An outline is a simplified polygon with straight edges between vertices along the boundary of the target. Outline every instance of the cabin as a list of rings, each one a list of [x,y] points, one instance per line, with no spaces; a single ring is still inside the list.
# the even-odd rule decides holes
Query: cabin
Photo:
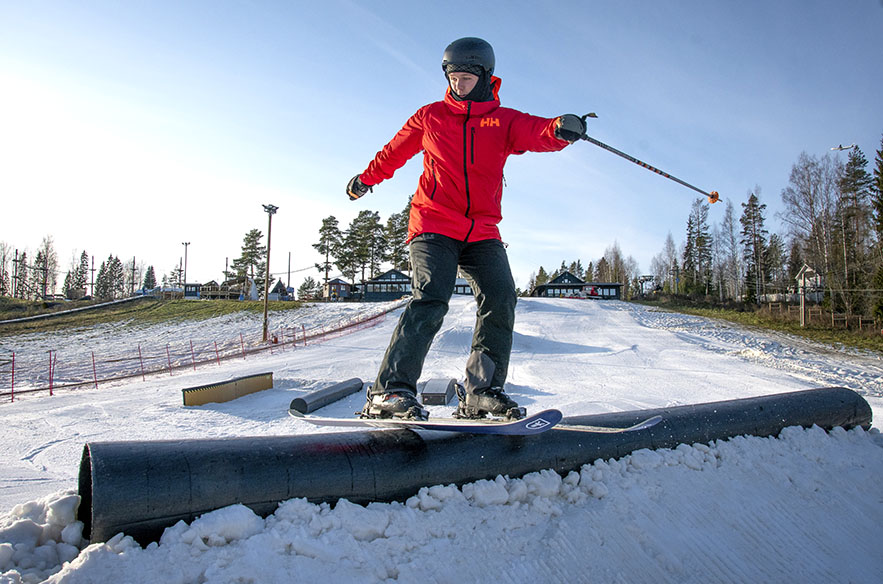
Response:
[[[268,300],[273,301],[286,301],[291,299],[291,295],[289,293],[289,288],[286,287],[280,279],[279,279],[274,287],[271,289]]]
[[[350,298],[352,294],[353,285],[340,278],[336,278],[329,281],[323,286],[323,298],[330,301],[345,300]]]
[[[405,296],[410,295],[412,290],[410,277],[398,270],[392,269],[381,275],[367,281],[358,287],[363,301],[377,302],[398,300]]]
[[[183,297],[186,299],[199,299],[202,285],[198,283],[185,283]]]
[[[200,298],[212,300],[232,300],[255,299],[257,298],[256,288],[253,292],[251,289],[254,285],[252,281],[244,277],[227,280],[219,285],[214,279],[202,285],[200,291]]]
[[[538,297],[592,299],[622,299],[622,283],[609,283],[587,282],[577,277],[568,271],[564,271],[547,283],[536,286],[529,296]]]

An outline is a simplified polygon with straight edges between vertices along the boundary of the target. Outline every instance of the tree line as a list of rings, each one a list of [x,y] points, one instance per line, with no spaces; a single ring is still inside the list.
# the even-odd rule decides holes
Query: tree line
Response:
[[[781,192],[783,210],[778,216],[785,228],[785,233],[771,233],[767,226],[766,205],[762,200],[759,185],[749,190],[738,214],[732,202],[728,201],[721,221],[713,226],[708,222],[708,207],[700,200],[694,201],[687,221],[685,238],[681,246],[676,246],[670,233],[662,250],[651,262],[651,273],[662,290],[670,293],[755,303],[767,300],[786,300],[797,291],[797,276],[805,266],[820,277],[825,308],[834,312],[883,318],[883,143],[882,139],[872,170],[861,148],[852,146],[844,163],[836,154],[813,156],[803,152],[792,167],[787,185]]]
[[[708,207],[701,198],[694,201],[687,218],[683,240],[678,244],[669,232],[662,249],[651,259],[652,286],[661,292],[726,301],[757,303],[773,299],[786,299],[795,292],[797,275],[805,265],[822,278],[825,308],[838,312],[883,318],[883,139],[872,169],[860,147],[851,147],[844,163],[836,153],[816,157],[803,152],[791,169],[788,185],[781,191],[783,233],[771,233],[760,186],[750,189],[738,208],[728,199],[720,222],[710,224]],[[299,297],[320,296],[323,284],[338,274],[350,282],[363,282],[380,274],[383,265],[409,272],[407,233],[410,200],[404,210],[382,221],[379,212],[362,210],[344,230],[334,215],[322,220],[318,241],[312,246],[323,259],[315,264],[321,281],[308,276],[299,290]],[[113,253],[95,270],[86,251],[72,260],[63,285],[63,293],[70,298],[84,294],[88,284],[97,298],[114,298],[127,295],[139,285],[150,290],[158,285],[153,267],[121,262]],[[51,237],[46,237],[33,257],[0,241],[0,295],[29,299],[44,298],[56,292],[59,268]],[[581,260],[565,261],[551,272],[541,266],[530,278],[525,294],[566,270],[587,281],[622,283],[625,299],[645,291],[647,282],[633,257],[624,255],[616,241],[599,258],[584,264]],[[249,278],[263,291],[267,252],[260,229],[247,231],[240,254],[225,273],[227,280]],[[183,285],[183,267],[178,265],[161,278],[164,285]]]
[[[138,287],[152,289],[157,286],[153,266],[146,267],[136,263],[134,257],[130,262],[124,263],[112,253],[96,270],[91,256],[84,250],[78,258],[72,260],[61,287],[61,293],[65,299],[75,300],[92,295],[97,299],[108,300],[127,297]],[[0,242],[0,296],[29,300],[50,299],[56,297],[58,289],[59,265],[52,237],[46,236],[31,260],[28,250],[18,250],[4,242]]]
[[[709,207],[702,198],[694,200],[686,222],[684,238],[679,245],[669,232],[661,251],[652,258],[649,275],[641,276],[634,258],[624,256],[616,242],[596,262],[564,261],[552,272],[542,267],[531,276],[527,293],[536,286],[551,281],[565,270],[586,281],[622,283],[624,299],[643,293],[650,277],[654,289],[666,293],[717,300],[722,303],[730,301],[758,304],[766,300],[789,300],[797,291],[797,276],[805,265],[821,278],[824,307],[835,312],[883,318],[883,143],[882,139],[872,170],[861,148],[852,146],[844,163],[835,153],[816,157],[803,152],[792,167],[788,184],[781,192],[783,210],[778,217],[785,228],[785,233],[771,233],[767,226],[766,204],[762,202],[760,185],[749,190],[738,211],[732,201],[728,200],[721,220],[713,226],[709,220]]]

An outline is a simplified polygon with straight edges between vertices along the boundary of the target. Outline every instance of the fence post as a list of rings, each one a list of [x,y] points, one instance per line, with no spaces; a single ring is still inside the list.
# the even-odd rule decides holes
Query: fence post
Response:
[[[246,355],[244,347],[244,341],[242,332],[240,332],[240,339],[242,355],[243,359],[245,359]]]
[[[191,354],[193,367],[194,371],[196,371],[196,367],[195,358],[194,348],[192,338],[190,341]]]
[[[170,352],[169,345],[167,342],[167,360],[170,376],[172,376],[172,367],[170,357]]]
[[[15,369],[15,352],[12,352],[12,361],[11,384],[11,401],[14,402],[14,391]]]
[[[305,326],[306,325],[302,324],[302,331],[303,335],[304,345],[305,347],[307,344],[307,338],[305,330]]]
[[[96,390],[98,387],[96,365],[96,363],[94,354],[94,350],[91,353],[92,358],[93,374],[94,383]]]
[[[142,376],[142,381],[146,381],[145,373],[144,370],[143,357],[141,348],[141,344],[139,342],[138,347],[139,359]]]
[[[49,395],[53,397],[53,360],[52,355],[53,351],[49,349]]]
[[[219,366],[221,365],[220,360],[217,343],[218,342],[214,341],[214,345],[216,353],[216,356],[217,362]]]

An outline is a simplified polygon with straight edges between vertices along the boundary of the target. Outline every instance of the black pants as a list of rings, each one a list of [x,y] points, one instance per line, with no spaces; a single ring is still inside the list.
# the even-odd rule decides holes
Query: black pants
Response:
[[[403,388],[415,392],[425,359],[434,337],[442,325],[455,284],[458,267],[471,286],[477,302],[476,322],[466,374],[467,391],[484,387],[503,386],[507,373],[512,344],[516,298],[515,287],[504,245],[498,240],[486,240],[468,243],[437,234],[422,234],[409,243],[412,269],[412,297],[397,325],[385,355],[372,393],[381,393]]]

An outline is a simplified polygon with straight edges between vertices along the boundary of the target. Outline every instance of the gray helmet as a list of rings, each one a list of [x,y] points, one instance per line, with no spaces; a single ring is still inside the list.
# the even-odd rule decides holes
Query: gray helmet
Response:
[[[482,39],[473,37],[466,37],[454,41],[448,45],[443,54],[442,69],[446,75],[452,72],[461,71],[479,75],[483,72],[492,75],[495,65],[495,58],[493,50],[490,44]]]

